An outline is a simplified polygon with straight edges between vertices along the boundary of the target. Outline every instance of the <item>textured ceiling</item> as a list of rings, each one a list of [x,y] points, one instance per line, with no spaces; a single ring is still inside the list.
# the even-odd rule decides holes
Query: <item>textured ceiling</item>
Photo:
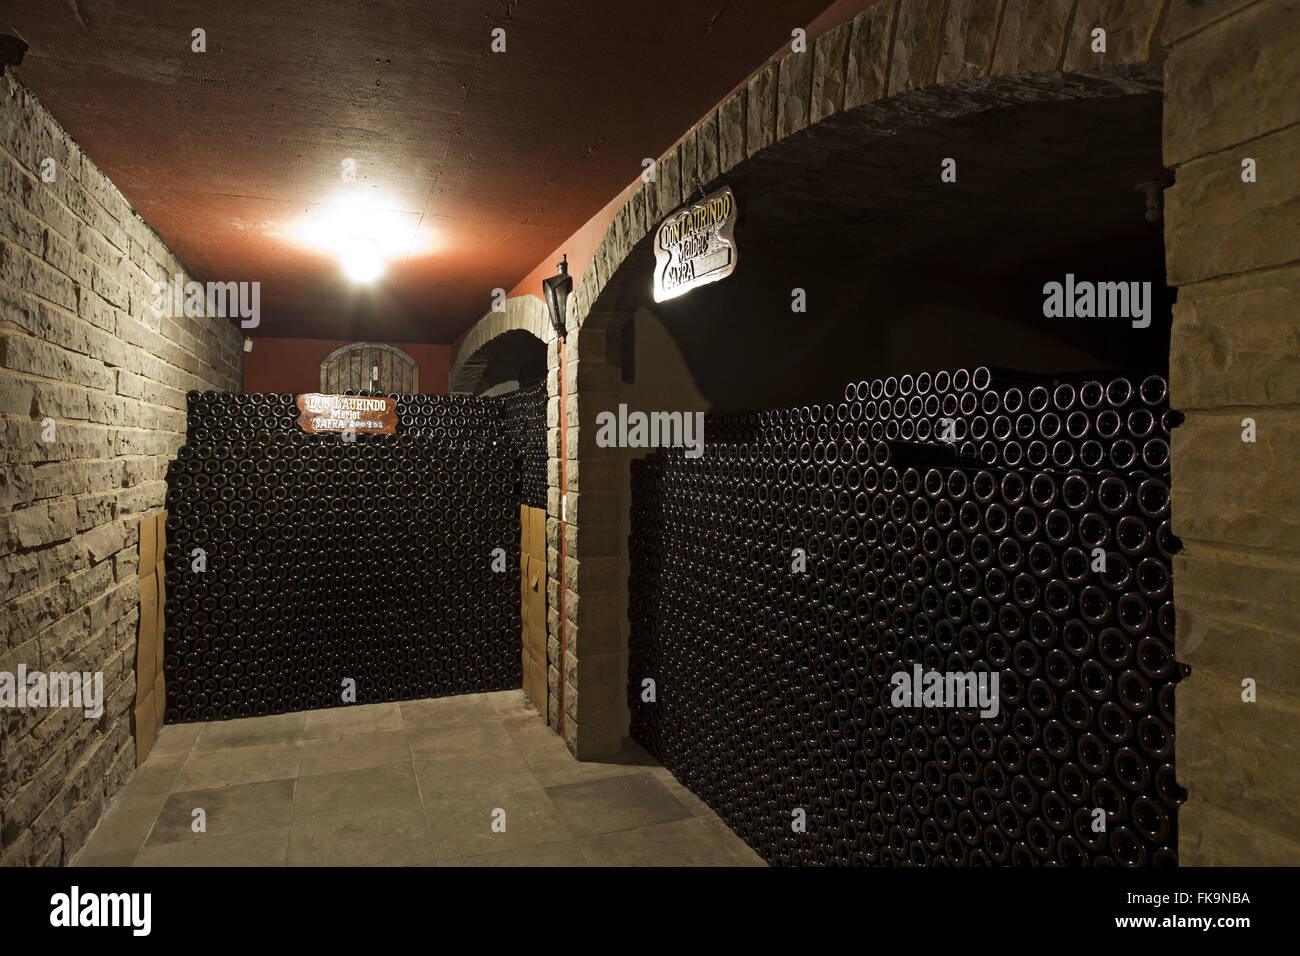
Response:
[[[829,0],[658,0],[654,5],[604,0],[429,0],[182,2],[91,0],[14,0],[5,16],[31,46],[18,74],[200,280],[261,281],[262,335],[448,343],[490,307],[493,288],[510,288],[639,173],[643,157],[657,156],[735,85],[827,6]],[[391,263],[384,278],[364,291],[342,279],[336,258],[303,244],[296,228],[348,192],[382,202],[405,229],[418,229],[424,243]],[[339,173],[343,159],[356,160],[356,184],[345,185]],[[190,52],[195,27],[206,32],[206,53]],[[489,51],[495,28],[505,29],[506,52]]]

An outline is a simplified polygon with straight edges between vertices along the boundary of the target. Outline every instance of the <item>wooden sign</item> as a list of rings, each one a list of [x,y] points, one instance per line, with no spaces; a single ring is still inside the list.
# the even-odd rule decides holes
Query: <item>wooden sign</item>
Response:
[[[654,244],[656,259],[653,295],[657,303],[683,294],[697,287],[720,280],[733,273],[737,262],[737,250],[734,233],[738,210],[734,195],[728,186],[674,212],[656,228]]]
[[[395,434],[397,421],[396,400],[392,398],[304,393],[297,396],[297,405],[300,411],[298,423],[307,433],[337,432],[354,431],[358,433]]]

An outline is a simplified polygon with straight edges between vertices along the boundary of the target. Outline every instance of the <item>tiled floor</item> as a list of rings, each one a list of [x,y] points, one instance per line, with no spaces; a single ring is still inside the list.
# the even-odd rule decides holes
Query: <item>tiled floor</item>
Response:
[[[464,865],[498,866],[763,865],[761,859],[642,749],[631,742],[613,762],[576,762],[517,690],[498,693],[352,707],[215,723],[166,726],[148,757],[73,863],[86,866],[169,865],[235,866]],[[198,809],[206,819],[206,832],[193,832]]]

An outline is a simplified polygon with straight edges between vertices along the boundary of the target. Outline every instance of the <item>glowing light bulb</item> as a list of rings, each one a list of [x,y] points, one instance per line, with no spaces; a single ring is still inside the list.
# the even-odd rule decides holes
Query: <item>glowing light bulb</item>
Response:
[[[396,203],[377,193],[349,192],[320,207],[309,219],[296,226],[297,239],[306,245],[332,253],[339,259],[344,275],[354,282],[365,283],[374,281],[382,276],[389,260],[429,251],[432,244],[426,230],[421,229],[418,218],[412,213],[399,211]]]
[[[379,244],[374,240],[361,237],[352,237],[342,255],[342,265],[344,273],[351,280],[362,283],[372,282],[381,276],[384,270],[384,263],[379,248]]]

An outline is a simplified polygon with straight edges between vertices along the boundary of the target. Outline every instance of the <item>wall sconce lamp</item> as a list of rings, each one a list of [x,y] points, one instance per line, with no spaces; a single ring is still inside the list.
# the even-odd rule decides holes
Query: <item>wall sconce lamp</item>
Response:
[[[566,312],[567,300],[573,285],[572,277],[568,274],[567,261],[567,254],[562,254],[562,260],[557,266],[557,274],[543,280],[543,287],[552,325],[558,338],[562,339],[566,338]]]

